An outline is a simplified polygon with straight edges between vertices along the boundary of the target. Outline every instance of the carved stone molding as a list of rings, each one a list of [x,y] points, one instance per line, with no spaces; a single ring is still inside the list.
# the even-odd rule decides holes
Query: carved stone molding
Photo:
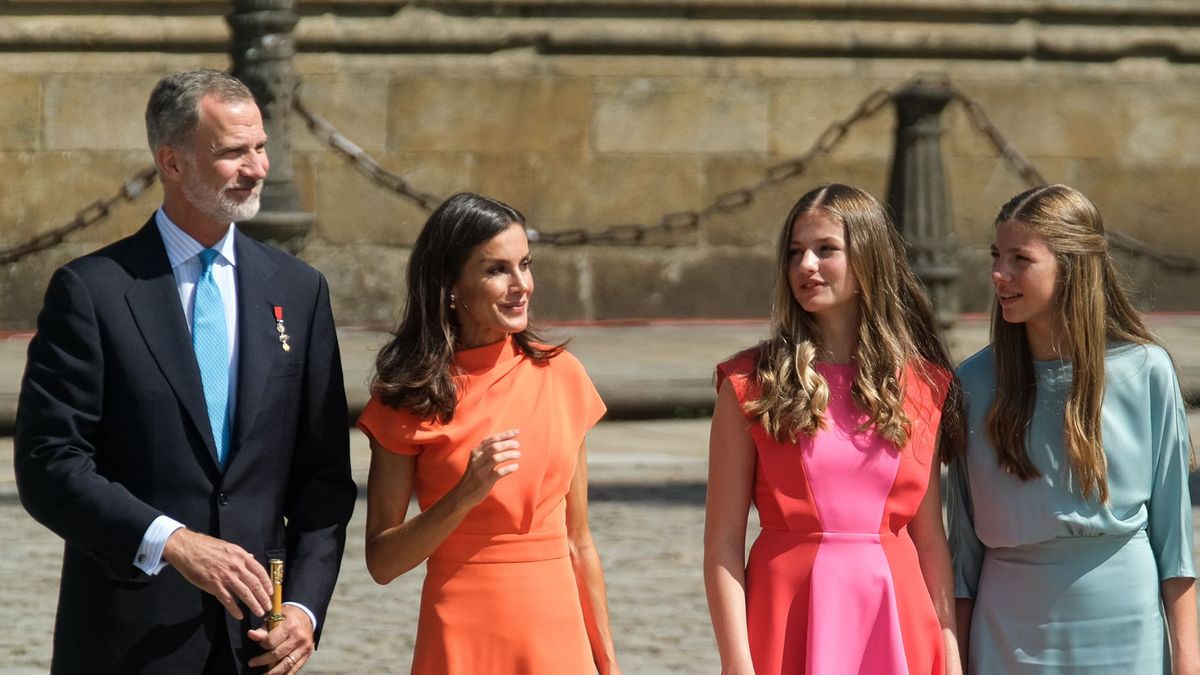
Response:
[[[618,3],[605,0],[432,0],[410,2],[300,2],[296,42],[299,52],[390,53],[489,53],[521,48],[544,54],[910,58],[1111,62],[1130,57],[1157,57],[1171,62],[1200,63],[1200,3],[1189,0],[1006,0],[967,3],[956,0],[753,0],[662,0]],[[228,4],[190,0],[106,2],[101,13],[95,3],[40,0],[16,0],[0,25],[0,51],[156,51],[225,52],[231,34],[220,18]]]

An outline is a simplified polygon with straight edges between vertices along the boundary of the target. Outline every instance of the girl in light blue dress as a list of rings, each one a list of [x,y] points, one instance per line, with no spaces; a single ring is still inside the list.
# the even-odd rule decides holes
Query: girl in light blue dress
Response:
[[[1172,361],[1144,326],[1119,285],[1098,211],[1082,193],[1061,184],[1023,192],[1003,206],[995,222],[992,277],[997,300],[992,317],[992,343],[958,368],[966,399],[967,451],[951,468],[947,499],[961,637],[970,672],[978,675],[1034,673],[1096,674],[1200,673],[1188,474],[1191,450],[1184,405]]]

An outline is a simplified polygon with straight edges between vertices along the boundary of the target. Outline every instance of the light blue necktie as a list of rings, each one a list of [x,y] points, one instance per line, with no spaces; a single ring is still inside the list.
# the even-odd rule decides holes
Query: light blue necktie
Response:
[[[200,371],[207,410],[220,466],[224,469],[230,442],[228,333],[223,302],[220,291],[213,274],[213,261],[219,253],[213,249],[206,249],[200,253],[201,271],[195,291],[192,328],[193,345]]]

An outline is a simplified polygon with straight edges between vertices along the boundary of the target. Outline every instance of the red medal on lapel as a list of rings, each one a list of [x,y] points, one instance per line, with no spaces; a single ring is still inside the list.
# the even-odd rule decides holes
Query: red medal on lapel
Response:
[[[275,328],[278,334],[282,350],[286,352],[290,351],[289,338],[287,334],[283,319],[283,306],[273,306],[275,321]]]

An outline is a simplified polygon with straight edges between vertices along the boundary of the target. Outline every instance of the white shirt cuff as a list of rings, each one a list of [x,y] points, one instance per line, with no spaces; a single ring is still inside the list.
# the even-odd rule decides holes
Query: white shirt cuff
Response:
[[[159,515],[147,529],[136,553],[133,564],[148,575],[157,575],[167,564],[161,560],[167,539],[177,530],[185,527],[183,524],[165,515]]]
[[[306,613],[312,622],[314,634],[315,634],[317,627],[317,620],[313,612],[303,605],[295,602],[284,602],[283,604],[297,607]]]

